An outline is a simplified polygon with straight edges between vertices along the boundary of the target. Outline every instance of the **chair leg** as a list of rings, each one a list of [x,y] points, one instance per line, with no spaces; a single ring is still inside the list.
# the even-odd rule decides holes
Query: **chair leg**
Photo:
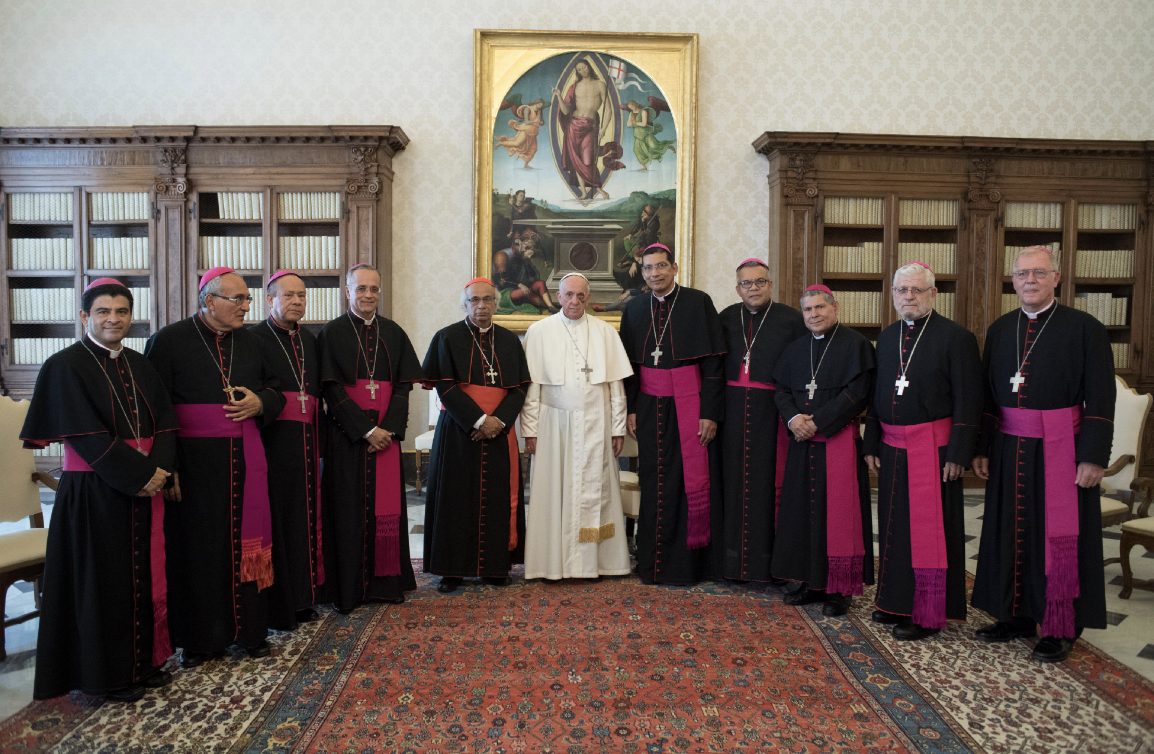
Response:
[[[1123,531],[1121,537],[1119,548],[1120,560],[1122,572],[1122,588],[1119,594],[1120,599],[1129,599],[1131,595],[1133,586],[1133,575],[1130,563],[1130,551],[1136,543],[1134,538],[1127,532]]]
[[[10,585],[5,583],[0,593],[0,663],[7,659],[5,644],[6,632],[4,625],[6,618],[6,598],[8,589]]]
[[[422,482],[421,478],[422,466],[422,451],[418,450],[414,452],[415,480],[414,486],[416,495],[420,495],[422,491]]]

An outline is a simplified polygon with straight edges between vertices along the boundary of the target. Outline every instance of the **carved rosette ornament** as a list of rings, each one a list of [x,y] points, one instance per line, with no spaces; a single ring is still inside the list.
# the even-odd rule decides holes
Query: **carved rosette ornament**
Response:
[[[783,193],[786,199],[796,202],[800,200],[814,200],[818,194],[818,188],[815,175],[815,152],[785,152],[786,164],[783,174]]]
[[[358,174],[357,177],[351,178],[347,181],[345,190],[347,194],[354,198],[376,199],[379,195],[381,190],[381,181],[377,175],[378,163],[376,158],[378,147],[374,145],[360,145],[350,147],[351,161]]]
[[[990,158],[972,158],[971,163],[970,184],[967,195],[967,200],[972,209],[996,209],[1002,198],[1001,190],[991,185],[987,185],[994,172],[994,160]]]
[[[160,163],[169,175],[156,178],[154,189],[158,197],[180,201],[184,201],[187,195],[188,188],[187,179],[183,174],[187,165],[187,148],[182,146],[170,146],[161,148]]]

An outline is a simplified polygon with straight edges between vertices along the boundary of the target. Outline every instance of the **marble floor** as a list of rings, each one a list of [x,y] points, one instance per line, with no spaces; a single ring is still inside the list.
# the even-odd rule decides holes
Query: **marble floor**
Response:
[[[1105,573],[1109,628],[1102,630],[1087,630],[1083,638],[1148,679],[1154,682],[1154,591],[1135,590],[1130,600],[1118,599],[1121,570],[1118,564],[1106,566]],[[30,702],[34,674],[37,618],[6,629],[7,660],[0,664],[0,720],[7,718]],[[423,497],[410,491],[408,508],[410,553],[415,558],[421,557],[423,549],[422,535],[424,515]],[[976,563],[978,536],[980,532],[982,508],[980,495],[966,499],[967,558],[971,564]],[[22,614],[33,606],[31,584],[18,584],[11,588],[7,596],[6,614],[10,616]],[[1131,554],[1136,578],[1154,578],[1154,554],[1144,554],[1140,546]],[[1115,527],[1103,531],[1104,554],[1108,558],[1118,556],[1119,533]],[[13,524],[0,524],[0,532],[10,529]],[[46,517],[51,514],[51,505],[45,505]]]

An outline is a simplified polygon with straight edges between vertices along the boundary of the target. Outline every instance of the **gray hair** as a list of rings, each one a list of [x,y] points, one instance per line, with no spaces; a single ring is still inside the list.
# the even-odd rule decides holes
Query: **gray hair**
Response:
[[[362,270],[367,270],[376,273],[379,280],[383,281],[383,277],[378,269],[368,264],[358,264],[349,269],[346,274],[346,287],[352,287],[355,283],[355,273]]]
[[[936,278],[934,272],[928,267],[920,263],[909,263],[900,267],[895,271],[892,282],[895,284],[899,276],[910,275],[922,275],[927,284],[927,287],[934,288],[936,283]]]
[[[834,296],[819,290],[808,290],[802,292],[799,302],[802,307],[804,307],[805,301],[808,298],[821,295],[827,304],[837,304],[836,300]]]
[[[1058,271],[1058,265],[1054,249],[1044,245],[1033,245],[1020,250],[1015,257],[1014,266],[1017,267],[1017,260],[1024,256],[1045,256],[1049,259],[1050,265],[1050,269],[1054,271]]]
[[[492,288],[494,296],[499,296],[498,292],[495,286],[482,280],[483,281],[477,281],[462,289],[460,297],[460,303],[462,310],[467,312],[467,299],[469,298],[468,289],[478,285],[486,285]]]
[[[207,307],[207,298],[211,295],[218,295],[222,285],[225,275],[234,273],[227,273],[216,276],[206,284],[199,292],[198,300],[200,310],[204,311]]]

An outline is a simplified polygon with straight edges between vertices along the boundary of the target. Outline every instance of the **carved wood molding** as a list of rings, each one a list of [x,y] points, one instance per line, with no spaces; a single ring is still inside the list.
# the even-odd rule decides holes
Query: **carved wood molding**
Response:
[[[783,195],[794,204],[798,200],[811,202],[815,201],[819,191],[816,178],[815,153],[811,151],[783,152],[786,159],[782,172]]]
[[[1055,156],[1066,155],[1131,158],[1154,152],[1154,142],[1126,141],[1013,138],[959,136],[933,136],[788,132],[765,132],[753,144],[756,151],[767,156],[774,152],[806,149],[824,152],[859,152],[866,151],[956,154],[961,155],[1034,156]]]
[[[1002,199],[1002,193],[1000,189],[992,185],[990,181],[995,171],[995,161],[991,158],[985,157],[971,158],[970,184],[967,194],[967,200],[972,209],[992,210],[997,208]]]

